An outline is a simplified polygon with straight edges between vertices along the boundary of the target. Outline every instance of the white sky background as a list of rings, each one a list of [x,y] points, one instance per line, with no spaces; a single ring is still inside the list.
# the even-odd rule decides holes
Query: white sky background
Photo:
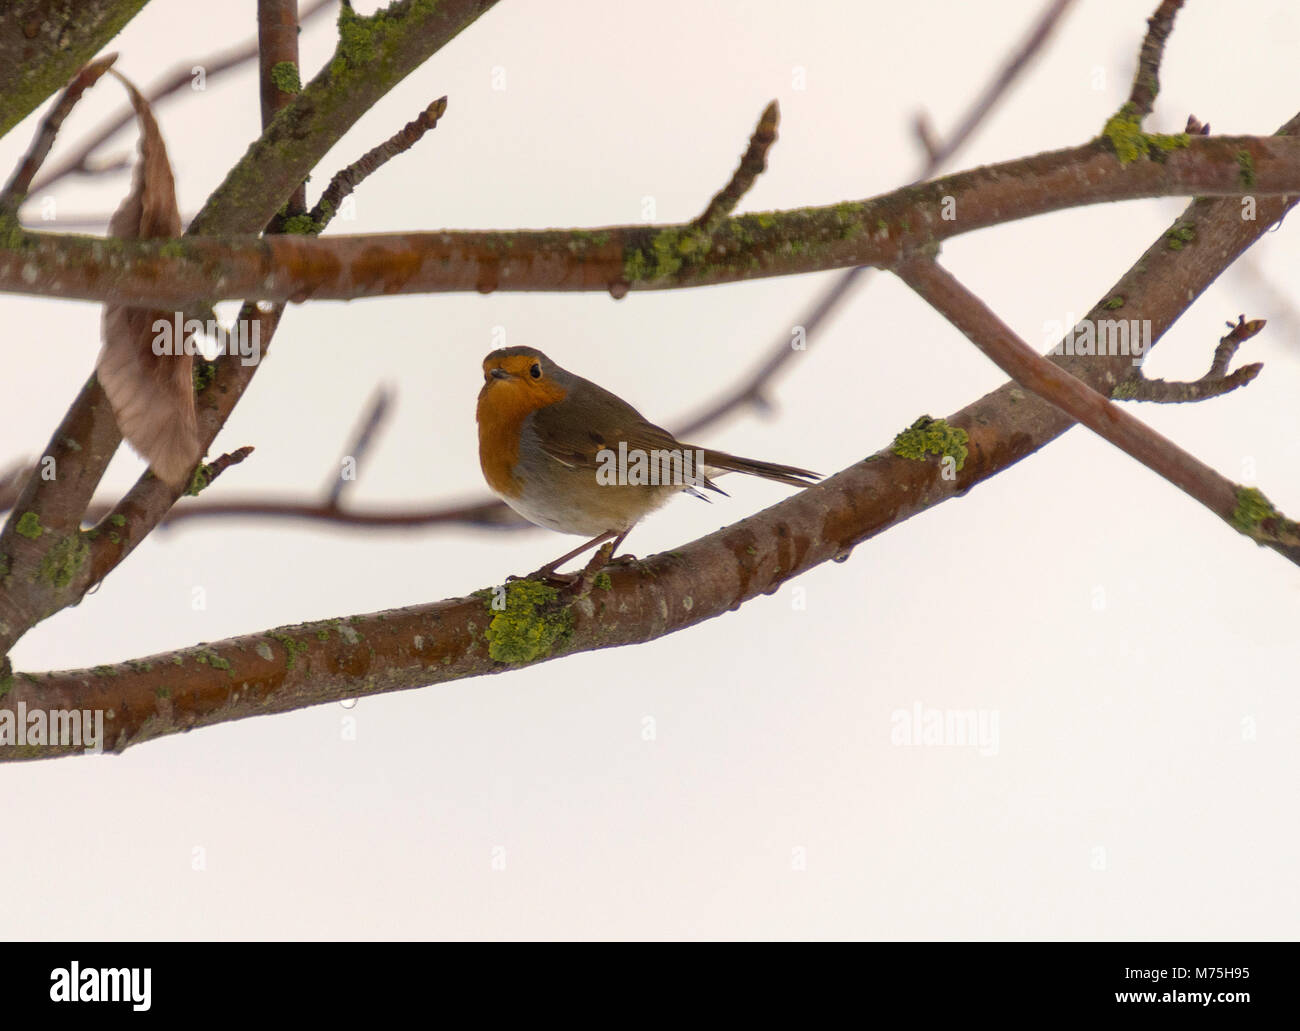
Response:
[[[109,756],[0,766],[5,815],[0,837],[0,932],[11,938],[467,937],[1280,938],[1296,929],[1297,572],[1104,442],[1078,428],[1017,467],[730,615],[641,648],[578,655],[528,670],[208,728]],[[872,197],[908,181],[920,161],[909,123],[921,107],[945,133],[1038,15],[1043,1],[627,4],[507,0],[394,90],[325,158],[308,190],[313,201],[333,173],[447,93],[450,107],[437,130],[358,189],[356,219],[329,232],[604,225],[638,222],[647,195],[664,223],[693,218],[732,172],[766,100],[781,100],[781,136],[742,211]],[[256,455],[218,480],[207,498],[258,491],[314,496],[328,481],[376,384],[396,386],[398,407],[351,494],[358,504],[410,504],[481,496],[473,410],[494,325],[671,425],[743,375],[838,273],[631,295],[451,295],[295,306],[213,453],[252,443]],[[271,627],[458,596],[537,566],[577,542],[546,531],[384,533],[227,520],[154,535],[83,604],[38,626],[12,652],[18,670],[93,666]],[[777,417],[737,416],[701,442],[756,457],[834,472],[878,449],[920,414],[947,415],[1005,379],[952,328],[890,276],[876,273],[777,384]],[[1256,483],[1286,512],[1300,512],[1297,325],[1247,278],[1231,272],[1194,305],[1155,351],[1150,374],[1191,379],[1204,372],[1226,321],[1241,313],[1271,321],[1237,360],[1266,363],[1250,388],[1205,404],[1132,410],[1229,477]],[[1044,326],[1084,314],[1186,203],[1172,199],[1083,208],[964,236],[944,246],[944,262],[1030,342],[1050,346]],[[1289,0],[1193,1],[1177,19],[1150,128],[1178,132],[1190,110],[1218,132],[1271,133],[1296,111],[1300,13]],[[950,169],[1074,145],[1093,136],[1126,95],[1152,1],[1081,0],[1026,78]],[[99,344],[96,306],[6,296],[0,457],[36,456],[91,368]],[[159,106],[184,212],[191,215],[259,131],[253,66]],[[254,4],[155,0],[114,42],[119,68],[142,84],[254,34]],[[712,508],[683,497],[635,531],[628,546],[643,556],[695,538],[787,496],[781,486],[735,476]],[[916,704],[996,713],[998,750],[891,745],[892,713]],[[1295,224],[1285,224],[1251,252],[1284,297],[1300,272]],[[112,210],[128,185],[124,174],[57,188],[60,214]],[[105,79],[73,114],[53,159],[123,104],[121,89]],[[305,79],[329,56],[334,29],[328,17],[303,32]],[[125,491],[143,465],[123,449],[104,480],[103,498]],[[35,131],[35,116],[0,143],[0,167],[12,168]]]

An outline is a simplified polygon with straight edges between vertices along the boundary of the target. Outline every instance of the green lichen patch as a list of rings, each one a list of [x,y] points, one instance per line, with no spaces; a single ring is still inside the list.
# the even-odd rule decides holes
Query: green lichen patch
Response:
[[[1111,399],[1116,400],[1126,400],[1134,398],[1137,394],[1138,390],[1138,380],[1134,378],[1128,378],[1117,383],[1111,390],[1110,395]]]
[[[648,246],[641,247],[630,245],[624,254],[624,278],[628,283],[652,281],[672,276],[678,272],[685,261],[704,255],[710,247],[712,238],[709,233],[689,227],[669,227],[657,232],[651,237]]]
[[[957,471],[962,468],[968,453],[969,436],[965,430],[951,426],[944,420],[935,420],[927,415],[919,418],[906,430],[896,436],[890,450],[900,457],[915,460],[923,460],[930,454],[954,458]]]
[[[20,535],[29,539],[38,539],[44,531],[37,514],[33,512],[26,512],[19,519],[15,527],[16,532]]]
[[[1135,105],[1127,103],[1106,122],[1101,137],[1108,140],[1121,164],[1128,164],[1143,157],[1159,161],[1170,151],[1190,146],[1190,137],[1189,133],[1167,134],[1156,134],[1143,132]]]
[[[607,572],[599,572],[594,579],[594,586],[600,590],[608,591],[612,589],[612,580],[610,576]]]
[[[306,643],[299,642],[285,634],[269,633],[264,635],[280,643],[285,649],[287,653],[286,670],[293,670],[299,653],[307,651],[308,647]]]
[[[231,663],[210,649],[203,649],[196,654],[195,658],[198,663],[211,666],[213,668],[229,672],[233,669]]]
[[[287,94],[295,95],[301,92],[301,83],[297,66],[291,61],[282,61],[274,65],[271,70],[271,80],[280,91]]]
[[[193,364],[193,380],[196,393],[200,393],[212,382],[216,374],[216,363],[208,361],[199,357]]]
[[[1197,236],[1195,226],[1190,222],[1178,221],[1165,235],[1166,245],[1169,250],[1176,251],[1181,250],[1185,246],[1196,241]]]
[[[1108,310],[1116,310],[1122,308],[1125,303],[1125,298],[1119,294],[1110,298],[1104,303],[1103,307]]]
[[[1247,188],[1255,187],[1256,181],[1255,170],[1251,154],[1243,149],[1236,152],[1236,158],[1239,170],[1239,178],[1242,185]]]
[[[556,589],[536,581],[520,580],[507,584],[504,610],[496,611],[486,633],[491,658],[498,662],[516,664],[532,662],[549,656],[556,645],[572,633],[572,614],[568,608],[557,603],[558,593]]]
[[[1236,492],[1237,504],[1232,516],[1232,525],[1249,536],[1256,537],[1261,534],[1261,525],[1265,520],[1280,518],[1280,514],[1258,488],[1239,487]]]
[[[89,555],[89,543],[79,531],[61,538],[53,545],[42,559],[39,570],[41,580],[59,590],[67,588]]]
[[[324,224],[315,220],[308,214],[298,214],[286,218],[282,224],[282,232],[286,234],[312,236],[317,236],[324,228]]]
[[[441,0],[412,0],[405,4],[393,4],[369,16],[357,15],[348,3],[341,5],[338,20],[339,39],[335,55],[330,64],[330,75],[336,77],[376,61],[383,64],[393,46],[400,41],[403,29],[407,28],[413,19],[422,20],[435,12]]]
[[[198,496],[208,485],[211,479],[211,470],[206,464],[200,463],[192,475],[190,483],[185,492],[185,496]]]

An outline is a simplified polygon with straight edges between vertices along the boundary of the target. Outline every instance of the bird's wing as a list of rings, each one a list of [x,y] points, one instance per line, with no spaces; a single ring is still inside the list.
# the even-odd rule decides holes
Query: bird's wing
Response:
[[[570,468],[595,470],[601,463],[599,453],[608,450],[618,454],[620,444],[626,444],[628,453],[691,450],[665,429],[648,421],[628,403],[593,383],[582,381],[569,402],[552,405],[537,410],[532,417],[540,448],[551,458]],[[718,490],[706,477],[696,484]],[[704,476],[701,467],[697,475]]]

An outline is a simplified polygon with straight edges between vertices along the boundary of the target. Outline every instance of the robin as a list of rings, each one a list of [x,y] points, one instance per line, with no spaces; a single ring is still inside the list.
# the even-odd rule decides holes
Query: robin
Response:
[[[495,349],[483,360],[484,382],[477,401],[480,464],[489,487],[515,511],[533,523],[563,533],[590,536],[590,540],[538,570],[531,578],[574,579],[554,573],[557,567],[597,545],[604,545],[583,572],[588,574],[607,562],[638,520],[684,491],[708,501],[700,488],[725,495],[710,477],[729,471],[742,472],[801,488],[819,479],[818,474],[800,468],[754,460],[682,443],[613,393],[556,365],[542,352],[525,346]]]

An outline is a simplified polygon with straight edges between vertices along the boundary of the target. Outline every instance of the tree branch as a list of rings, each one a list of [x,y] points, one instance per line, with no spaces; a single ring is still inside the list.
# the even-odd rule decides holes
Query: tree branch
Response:
[[[147,0],[79,0],[75,5],[63,0],[29,0],[22,4],[8,4],[0,21],[0,95],[4,101],[0,114],[0,137],[5,135],[56,91],[64,87],[144,6]]]
[[[267,223],[297,186],[306,180],[318,161],[377,101],[427,59],[493,6],[498,0],[444,0],[436,4],[399,0],[369,17],[358,16],[345,5],[339,12],[340,40],[333,57],[253,144],[201,209],[189,227],[190,235],[211,236],[255,232]],[[230,297],[257,296],[257,291],[234,290]]]
[[[738,167],[725,187],[714,196],[705,210],[692,224],[692,228],[709,232],[731,213],[756,180],[766,169],[766,159],[768,151],[776,140],[780,117],[778,101],[772,100],[765,108]]]
[[[193,85],[195,67],[202,67],[206,83],[257,58],[259,54],[258,39],[254,39],[223,52],[183,62],[143,93],[150,106],[155,108],[160,101]],[[70,156],[48,168],[32,185],[32,194],[48,189],[56,183],[73,174],[93,175],[123,167],[127,162],[119,161],[97,165],[92,164],[97,151],[111,138],[134,123],[134,110],[128,106],[91,136],[79,144]],[[315,0],[303,10],[298,23],[303,25],[325,11],[336,0]],[[60,224],[67,224],[68,220],[60,218]]]
[[[946,141],[929,140],[922,145],[926,156],[912,182],[918,182],[932,177],[952,158],[994,110],[1037,53],[1041,51],[1068,9],[1072,0],[1049,0],[1039,18],[1025,37],[1010,54],[997,74],[980,94]],[[746,404],[764,405],[764,389],[798,351],[791,347],[789,331],[782,332],[752,374],[735,389],[709,406],[692,420],[681,436],[686,436],[699,426],[709,424],[736,407]],[[821,326],[857,288],[866,282],[870,267],[858,266],[845,271],[824,294],[792,324],[802,330],[806,343],[811,344]],[[929,126],[923,115],[918,115],[918,123]]]
[[[979,349],[1013,379],[1157,473],[1257,543],[1286,546],[1282,553],[1300,563],[1300,527],[1277,514],[1267,525],[1241,520],[1242,488],[1203,463],[1086,384],[1029,347],[979,299],[936,262],[928,258],[912,258],[893,269],[902,280],[958,328]]]
[[[86,66],[77,74],[65,89],[57,102],[42,121],[27,154],[0,195],[0,213],[13,217],[28,193],[33,178],[45,160],[64,121],[86,89],[90,88],[114,64],[117,54],[109,54]]]
[[[857,544],[917,513],[959,495],[1042,447],[1074,424],[1072,419],[1050,404],[1009,383],[948,418],[945,427],[964,433],[965,461],[949,481],[934,461],[905,458],[890,447],[744,521],[636,567],[614,565],[608,591],[598,587],[584,597],[540,593],[524,585],[402,610],[295,626],[94,670],[15,675],[0,684],[0,708],[90,708],[105,711],[108,742],[113,749],[200,726],[321,703],[497,672],[582,651],[648,641],[722,614],[829,559],[844,559]],[[1178,222],[1197,224],[1216,247],[1170,249],[1163,233],[1092,309],[1089,319],[1108,318],[1111,298],[1123,295],[1129,317],[1151,321],[1153,343],[1232,262],[1300,199],[1261,199],[1256,222],[1241,220],[1239,203],[1202,198],[1190,204]],[[1132,369],[1129,356],[1062,355],[1049,359],[1101,393],[1108,393]],[[33,758],[65,753],[56,745],[29,746],[4,752],[8,758]],[[1263,523],[1272,518],[1258,502],[1248,512]],[[1300,550],[1277,547],[1293,561],[1300,561]],[[502,611],[491,608],[495,596],[508,602]],[[1282,130],[1300,132],[1300,116]]]
[[[339,236],[121,241],[108,254],[101,239],[26,232],[15,226],[0,244],[0,291],[122,303],[166,309],[204,300],[253,296],[270,300],[345,299],[401,294],[465,291],[579,291],[682,288],[861,265],[891,266],[907,252],[926,250],[951,237],[1005,222],[1086,204],[1171,195],[1268,197],[1300,193],[1300,139],[1284,137],[1179,137],[1158,160],[1145,156],[1117,161],[1111,140],[1104,137],[1082,146],[977,169],[863,201],[726,219],[707,235],[686,225],[613,227],[591,231],[439,232]],[[32,269],[48,272],[32,281]]]
[[[180,493],[146,472],[108,516],[113,529],[93,536],[80,534],[81,517],[121,438],[104,394],[92,376],[74,402],[44,453],[59,464],[57,480],[32,474],[0,536],[0,655],[42,618],[78,601],[159,524]],[[403,0],[364,20],[349,11],[340,14],[341,39],[333,61],[279,115],[232,171],[189,228],[188,233],[246,233],[261,230],[310,169],[372,103],[496,1],[447,0],[433,8]],[[205,369],[212,375],[198,394],[199,432],[205,448],[209,447],[257,369],[228,352]],[[261,335],[264,349],[278,325],[279,309],[245,303],[238,318]],[[193,305],[176,306],[211,317],[211,287],[196,294]],[[27,536],[19,528],[34,521],[57,532]]]
[[[1262,371],[1262,363],[1248,364],[1229,374],[1227,368],[1241,344],[1264,328],[1266,321],[1261,319],[1246,321],[1243,314],[1236,324],[1228,323],[1231,332],[1221,338],[1208,372],[1198,380],[1187,382],[1173,382],[1158,378],[1148,379],[1138,367],[1128,379],[1116,385],[1110,396],[1117,400],[1134,400],[1161,403],[1177,403],[1198,401],[1223,395],[1249,383]]]
[[[1163,0],[1156,12],[1148,21],[1148,30],[1140,49],[1138,65],[1128,101],[1139,121],[1151,113],[1159,88],[1158,73],[1167,39],[1172,31],[1175,16],[1183,5],[1183,0]]]

